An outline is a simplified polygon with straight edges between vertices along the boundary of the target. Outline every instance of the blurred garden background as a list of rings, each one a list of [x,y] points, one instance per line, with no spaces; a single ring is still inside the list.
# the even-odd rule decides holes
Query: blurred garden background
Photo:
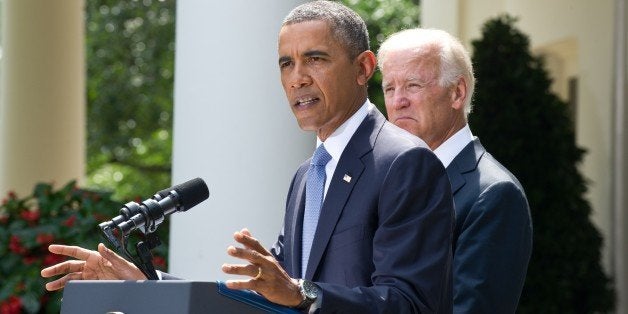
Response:
[[[625,296],[617,295],[616,290],[625,292],[625,277],[622,250],[617,250],[624,230],[615,213],[624,211],[618,190],[626,190],[621,184],[625,178],[611,156],[599,157],[600,149],[580,144],[599,141],[608,145],[615,137],[590,140],[589,129],[604,128],[599,134],[609,134],[621,129],[620,120],[610,120],[626,113],[609,110],[591,113],[592,108],[613,107],[609,100],[588,101],[587,71],[578,70],[594,61],[578,61],[596,48],[612,60],[614,47],[623,43],[614,39],[574,44],[573,38],[543,45],[521,29],[529,16],[515,14],[526,10],[503,1],[483,1],[480,7],[501,13],[482,19],[481,26],[469,31],[469,21],[476,17],[463,3],[444,8],[433,1],[405,0],[341,0],[362,16],[368,24],[373,52],[390,33],[424,24],[420,20],[428,8],[434,17],[454,15],[455,29],[472,55],[478,81],[470,123],[472,131],[481,138],[485,147],[520,179],[530,202],[534,228],[533,252],[518,313],[610,313],[624,309]],[[68,243],[93,248],[100,241],[98,223],[116,215],[119,208],[128,201],[139,201],[173,184],[173,170],[176,30],[177,2],[173,0],[82,0],[85,65],[85,177],[67,182],[36,182],[30,192],[8,190],[0,207],[0,313],[58,313],[61,293],[45,293],[38,270],[61,260],[45,251],[49,243]],[[168,268],[169,220],[159,228],[164,243],[156,253],[156,265],[164,270]],[[380,73],[376,72],[369,86],[369,98],[384,112]],[[595,8],[604,8],[608,19],[616,19],[620,34],[626,32],[625,21],[613,15],[613,4],[625,1],[599,3]],[[584,2],[563,2],[559,15],[588,11]],[[10,24],[4,24],[9,5],[18,6],[13,0],[0,0],[3,35]],[[0,70],[8,69],[9,51],[0,37]],[[7,100],[0,111],[0,118],[9,117]],[[0,93],[6,100],[11,95],[6,83]],[[610,82],[618,69],[605,68]],[[618,144],[607,150],[622,153],[624,148]],[[4,146],[3,157],[13,153]],[[585,174],[596,174],[597,182]]]

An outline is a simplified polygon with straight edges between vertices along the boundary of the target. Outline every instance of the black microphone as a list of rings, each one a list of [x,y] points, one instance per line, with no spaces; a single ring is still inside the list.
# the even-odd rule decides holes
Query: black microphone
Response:
[[[158,192],[150,198],[139,204],[135,202],[129,202],[120,210],[120,214],[109,221],[100,224],[101,230],[117,228],[123,235],[127,235],[134,230],[139,229],[145,234],[154,232],[160,224],[164,221],[165,217],[175,212],[186,211],[195,206],[209,197],[209,191],[207,186],[201,178],[197,178]]]

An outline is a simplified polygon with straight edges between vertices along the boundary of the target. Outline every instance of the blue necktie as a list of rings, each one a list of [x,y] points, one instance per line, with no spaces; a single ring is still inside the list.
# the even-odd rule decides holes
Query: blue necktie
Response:
[[[325,166],[331,160],[331,156],[325,149],[322,143],[316,150],[311,160],[310,166],[307,173],[306,190],[306,198],[304,215],[303,220],[302,245],[302,278],[305,278],[306,271],[314,235],[316,230],[323,201],[324,190],[326,177]]]

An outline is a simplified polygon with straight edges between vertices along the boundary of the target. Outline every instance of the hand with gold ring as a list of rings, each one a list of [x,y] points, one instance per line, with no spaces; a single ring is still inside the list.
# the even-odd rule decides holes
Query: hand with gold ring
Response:
[[[258,271],[257,275],[253,278],[253,280],[257,280],[260,279],[261,275],[262,277],[262,268],[260,267],[258,267]]]
[[[244,247],[229,246],[227,250],[228,255],[244,260],[247,264],[223,264],[222,271],[227,274],[251,276],[247,279],[228,280],[225,282],[228,288],[233,289],[249,289],[257,292],[272,302],[282,305],[294,307],[300,304],[303,298],[299,290],[298,280],[290,277],[277,260],[269,251],[265,249],[257,239],[253,238],[250,232],[246,228],[234,234],[234,240]]]

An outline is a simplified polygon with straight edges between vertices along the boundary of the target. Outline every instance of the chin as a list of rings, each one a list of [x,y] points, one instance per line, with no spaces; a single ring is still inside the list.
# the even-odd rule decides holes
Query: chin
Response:
[[[304,119],[298,119],[297,117],[297,122],[299,126],[300,129],[304,131],[317,131],[318,129],[311,121],[307,121]]]
[[[425,132],[422,132],[420,128],[415,124],[417,123],[398,123],[397,126],[418,137],[423,138],[422,135]]]
[[[416,128],[415,124],[417,123],[415,121],[410,119],[402,118],[403,119],[399,119],[395,120],[395,125],[399,126],[401,128],[405,129],[409,131],[412,129]]]

